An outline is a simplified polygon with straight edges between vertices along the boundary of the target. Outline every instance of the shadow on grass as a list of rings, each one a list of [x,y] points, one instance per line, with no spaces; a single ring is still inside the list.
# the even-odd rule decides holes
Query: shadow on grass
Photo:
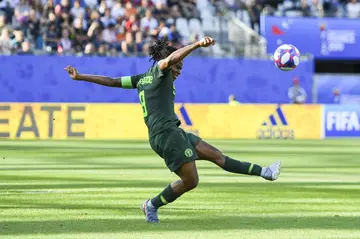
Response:
[[[330,217],[278,217],[274,216],[268,217],[234,216],[214,217],[208,216],[173,219],[163,220],[159,225],[153,225],[145,223],[143,218],[135,219],[88,219],[66,220],[56,220],[32,221],[9,221],[1,222],[0,229],[0,235],[5,235],[34,234],[41,233],[48,234],[71,233],[93,233],[126,232],[156,231],[160,230],[165,231],[196,231],[244,229],[260,230],[267,229],[342,229],[354,230],[359,228],[359,220],[355,217],[344,216]]]
[[[102,179],[95,180],[91,179],[85,179],[70,177],[43,177],[19,176],[17,180],[17,176],[0,176],[0,180],[9,180],[8,184],[0,184],[0,191],[7,191],[26,190],[28,191],[41,189],[42,190],[51,190],[62,189],[66,190],[71,189],[124,188],[162,188],[167,186],[170,181],[158,179],[158,181],[152,180],[148,180]],[[259,180],[259,182],[241,182],[237,181],[231,182],[201,182],[197,190],[207,190],[211,189],[214,192],[232,193],[235,191],[241,191],[243,195],[248,194],[243,190],[251,188],[253,191],[284,192],[323,193],[335,194],[340,193],[345,195],[343,196],[351,196],[343,193],[353,193],[360,196],[360,193],[357,187],[351,188],[341,188],[341,186],[359,186],[359,182],[301,182],[297,183],[291,182],[264,182]],[[26,184],[12,184],[10,180],[18,181],[26,180],[29,179]],[[35,182],[30,184],[31,180],[46,180],[53,183],[43,183]]]

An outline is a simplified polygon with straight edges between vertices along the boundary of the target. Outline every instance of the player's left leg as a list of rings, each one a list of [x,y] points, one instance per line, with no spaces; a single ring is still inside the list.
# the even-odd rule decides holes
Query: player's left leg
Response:
[[[195,162],[198,158],[195,148],[188,138],[186,133],[181,129],[175,127],[165,131],[151,139],[150,142],[151,146],[159,156],[163,157],[167,166],[171,172],[175,172],[181,179],[170,184],[158,195],[150,200],[148,200],[142,204],[141,208],[146,216],[146,220],[149,222],[158,222],[157,209],[163,206],[174,201],[184,193],[193,189],[198,185],[198,175]]]
[[[272,181],[276,180],[280,172],[280,166],[281,168],[280,160],[271,165],[267,167],[262,167],[259,165],[247,162],[238,161],[227,156],[222,153],[217,149],[211,145],[202,140],[198,140],[197,145],[196,143],[195,149],[200,159],[209,161],[214,163],[226,171],[234,173],[252,175],[260,176],[268,180]]]
[[[170,184],[159,194],[155,197],[151,199],[145,201],[141,206],[142,211],[146,216],[146,220],[151,223],[155,223],[159,222],[157,211],[160,207],[164,206],[174,201],[178,198],[183,194],[195,188],[198,184],[199,179],[195,161],[192,161],[185,163],[177,170],[175,172],[181,179],[176,181]]]

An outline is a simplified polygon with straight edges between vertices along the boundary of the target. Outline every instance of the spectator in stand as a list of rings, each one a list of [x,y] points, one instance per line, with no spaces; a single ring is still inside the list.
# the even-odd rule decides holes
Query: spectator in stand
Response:
[[[99,12],[102,16],[104,15],[106,10],[108,7],[105,0],[102,0],[99,5],[98,12],[99,10]]]
[[[109,56],[114,57],[118,57],[119,55],[119,54],[116,48],[110,48],[110,52]]]
[[[141,19],[140,26],[141,30],[146,31],[150,31],[155,30],[158,26],[158,22],[152,15],[152,13],[150,9],[148,9],[147,11],[146,9],[145,17]]]
[[[71,53],[72,51],[72,42],[69,37],[70,37],[70,35],[69,30],[65,29],[63,29],[62,33],[62,37],[59,42],[58,47],[58,53],[60,54],[64,54]]]
[[[42,42],[40,28],[40,21],[37,17],[37,14],[35,10],[33,9],[31,9],[29,15],[29,19],[27,23],[27,28],[26,37],[35,43],[36,48],[38,49],[42,48]]]
[[[155,39],[167,36],[173,45],[180,46],[181,38],[174,25],[167,26],[174,23],[173,19],[181,17],[198,17],[199,13],[196,7],[196,0],[67,0],[0,0],[0,54],[8,54],[12,53],[27,54],[37,49],[47,52],[62,54],[78,54],[95,55],[94,51],[98,50],[102,56],[107,55],[117,56],[119,51],[123,50],[125,55],[138,54],[147,51],[149,46]],[[323,0],[327,1],[338,1],[336,0]]]
[[[85,47],[84,54],[87,56],[92,56],[96,54],[96,50],[94,44],[90,43],[88,43]]]
[[[167,4],[169,8],[170,6],[170,8],[174,6],[178,6],[178,2],[180,1],[176,0],[167,0]]]
[[[27,17],[29,16],[30,8],[28,2],[25,0],[20,0],[19,4],[17,5],[16,6],[14,12],[15,17],[18,22],[22,22],[26,21]]]
[[[339,4],[338,0],[323,0],[323,4],[324,16],[327,17],[333,17],[337,16]]]
[[[153,15],[154,17],[163,21],[165,21],[168,17],[169,19],[169,12],[165,6],[161,1],[158,1],[156,4],[156,6],[154,10],[153,11]]]
[[[62,10],[62,12],[70,13],[71,11],[71,6],[69,0],[61,0],[61,5],[60,3]],[[52,0],[48,0],[50,1]]]
[[[86,31],[88,28],[88,21],[85,20],[83,16],[81,16],[76,18],[75,18],[74,22],[74,26],[80,22],[81,22],[81,26],[84,31]]]
[[[125,9],[122,5],[121,0],[117,0],[117,2],[116,2],[111,10],[111,17],[115,19],[117,19],[119,17],[124,17],[125,15]]]
[[[104,15],[101,19],[101,21],[103,25],[104,29],[105,28],[109,25],[111,24],[115,25],[116,23],[116,22],[114,18],[113,19],[111,15],[111,11],[108,7],[105,11]]]
[[[167,4],[167,0],[152,0],[150,1],[154,4],[152,5],[155,5],[159,3],[164,4],[164,5]]]
[[[306,101],[307,96],[306,92],[300,85],[300,83],[299,78],[295,77],[293,80],[293,86],[289,88],[288,92],[288,96],[290,100],[291,103],[298,104],[304,104]]]
[[[125,26],[125,28],[127,32],[131,32],[132,31],[132,27],[135,23],[136,25],[136,15],[134,14],[132,14],[129,19],[130,20],[126,21]]]
[[[72,25],[72,16],[67,13],[62,13],[61,18],[62,18],[62,22],[61,27],[64,28],[70,28]]]
[[[98,12],[95,10],[93,10],[90,14],[90,19],[88,20],[88,24],[91,28],[91,25],[95,22],[97,22],[100,27],[101,19],[100,21],[100,16],[99,12]]]
[[[90,39],[90,41],[94,43],[95,44],[94,40],[96,37],[96,35],[101,35],[102,27],[100,19],[100,14],[95,10],[93,10],[90,14],[90,18],[88,21],[88,26],[89,26],[87,34]]]
[[[136,15],[134,15],[135,17],[135,23],[134,21],[131,27],[131,31],[135,34],[137,32],[141,32],[140,27],[140,22],[139,22],[137,18],[136,20]]]
[[[73,6],[70,11],[71,15],[76,18],[78,17],[85,16],[85,10],[82,6],[81,8],[80,0],[75,0],[73,4]]]
[[[250,16],[251,28],[255,30],[255,27],[256,25],[259,32],[260,28],[260,15],[259,6],[257,5],[255,0],[247,0],[246,3],[247,9],[249,13]]]
[[[56,16],[54,12],[49,12],[48,18],[43,20],[42,22],[43,26],[43,29],[45,29],[45,32],[48,31],[50,25],[54,25],[55,26],[54,30],[56,34],[56,37],[59,37],[61,33],[61,27],[60,29],[61,24],[61,20],[59,16]]]
[[[48,27],[48,28],[45,34],[44,39],[46,50],[49,52],[55,52],[57,49],[58,44],[58,40],[56,30],[56,25],[51,23]]]
[[[324,15],[322,3],[321,5],[318,0],[312,0],[312,5],[310,7],[310,15],[314,17],[322,17]]]
[[[240,102],[238,101],[237,100],[235,96],[236,95],[230,95],[228,98],[229,105],[235,106],[236,105],[240,105]]]
[[[41,21],[42,23],[45,22],[48,18],[48,16],[50,12],[54,12],[55,10],[55,6],[52,0],[48,0],[44,7],[43,6],[42,17]],[[62,6],[62,12],[64,8]]]
[[[15,29],[17,30],[14,30],[13,35],[14,33],[15,38],[10,41],[10,43],[11,51],[14,53],[18,52],[21,48],[21,45],[24,40],[24,38],[23,31],[19,29]]]
[[[178,5],[173,5],[171,8],[169,13],[170,17],[174,18],[175,19],[181,17],[181,13]]]
[[[347,14],[349,18],[359,18],[360,16],[360,3],[355,0],[349,0],[349,2],[346,6]]]
[[[145,16],[145,14],[146,10],[150,7],[149,0],[142,0],[141,3],[142,4],[138,7],[137,11],[140,18],[141,16],[141,18]]]
[[[333,89],[333,104],[340,104],[340,90],[338,88],[334,88],[336,89]]]
[[[42,11],[42,7],[47,3],[47,0],[31,0],[33,1],[29,1],[32,9],[33,9],[39,13]]]
[[[134,7],[130,1],[128,1],[125,6],[125,16],[127,19],[132,15],[134,14],[135,16],[137,13],[137,8]]]
[[[3,55],[11,55],[11,46],[10,41],[9,32],[8,28],[5,27],[1,29],[0,40],[0,54]]]
[[[21,50],[19,50],[17,54],[20,55],[32,55],[34,54],[32,50],[31,49],[31,43],[27,40],[26,40],[22,42],[21,46]]]
[[[62,9],[60,5],[56,5],[55,8],[55,23],[57,35],[60,39],[61,35],[61,30],[62,24],[63,24],[65,20],[63,16],[64,16],[62,11]],[[65,14],[67,14],[67,13],[63,13]]]
[[[84,0],[85,5],[89,7],[91,9],[93,9],[97,7],[98,5],[98,0]]]
[[[111,9],[113,7],[114,1],[115,0],[105,0],[107,7]]]
[[[115,28],[114,24],[110,24],[103,30],[102,34],[102,38],[104,42],[111,44],[116,42],[117,40],[115,29]]]
[[[0,31],[5,28],[7,28],[6,19],[7,18],[3,15],[0,15]]]
[[[179,2],[180,7],[183,15],[187,18],[199,18],[200,16],[200,14],[196,7],[196,0],[183,0]]]
[[[89,38],[88,39],[87,33],[84,29],[83,24],[83,22],[81,18],[77,18],[74,22],[75,32],[74,47],[75,47],[77,52],[82,50],[86,43]]]
[[[97,40],[97,36],[100,35],[104,34],[104,31],[102,31],[101,27],[98,21],[93,21],[90,26],[88,30],[87,35],[89,37],[89,41],[96,45],[97,44],[98,44]]]
[[[135,36],[136,49],[137,53],[143,52],[144,46],[147,44],[144,44],[144,42],[143,35],[141,31],[138,31]]]
[[[98,56],[107,56],[106,51],[106,46],[103,44],[101,44],[98,49]]]
[[[56,28],[56,14],[55,16],[54,12],[50,12],[49,11],[48,16],[45,20],[44,18],[42,22],[43,27],[47,30],[47,28],[51,25],[55,25]]]
[[[131,54],[136,52],[136,45],[134,43],[132,34],[129,32],[127,32],[126,35],[125,42],[124,40],[121,44],[121,48],[124,55],[131,55]]]
[[[0,1],[0,12],[3,12],[5,19],[6,22],[10,22],[12,21],[12,17],[14,13],[14,10],[12,6],[11,8],[11,1],[9,0],[2,0],[4,1]]]
[[[167,37],[170,32],[170,29],[167,27],[165,22],[163,21],[161,21],[159,25],[157,37],[158,35],[158,39],[159,38]]]
[[[174,25],[173,23],[170,27],[170,31],[168,35],[168,38],[171,43],[175,45],[180,44],[181,42],[182,37],[181,36],[179,32],[177,31],[175,23]]]
[[[309,8],[308,1],[306,0],[301,0],[300,7],[300,11],[302,12],[303,16],[310,16],[310,6]]]

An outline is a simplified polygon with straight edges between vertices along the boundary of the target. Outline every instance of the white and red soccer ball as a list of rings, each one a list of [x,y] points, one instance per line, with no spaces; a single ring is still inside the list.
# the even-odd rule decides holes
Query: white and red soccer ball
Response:
[[[298,49],[294,46],[289,44],[283,44],[277,48],[274,54],[274,62],[277,68],[284,71],[289,71],[293,70],[299,65],[300,61],[300,53]]]

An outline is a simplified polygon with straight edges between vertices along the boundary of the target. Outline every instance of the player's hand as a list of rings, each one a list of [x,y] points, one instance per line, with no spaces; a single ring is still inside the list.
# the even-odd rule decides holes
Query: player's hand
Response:
[[[199,45],[202,47],[208,47],[214,45],[216,41],[210,37],[207,36],[205,37],[201,40],[199,41]]]
[[[79,79],[79,72],[75,68],[71,66],[66,66],[68,67],[64,68],[65,72],[66,70],[67,72],[72,79],[77,80]]]

